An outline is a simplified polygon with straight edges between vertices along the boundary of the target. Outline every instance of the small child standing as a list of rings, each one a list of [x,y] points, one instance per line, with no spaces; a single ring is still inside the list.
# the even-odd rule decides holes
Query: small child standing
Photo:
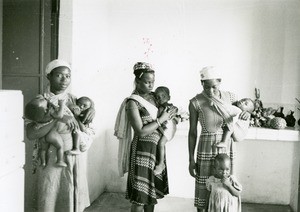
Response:
[[[86,112],[92,105],[93,104],[91,99],[87,97],[83,96],[76,100],[76,104],[69,105],[68,107],[72,112],[74,115],[74,116],[78,122],[79,127],[81,132],[86,132],[87,126],[82,122],[82,118],[84,117]],[[70,154],[80,154],[81,152],[79,146],[80,148],[80,143],[78,133],[79,132],[74,130],[72,134],[73,140],[73,147],[71,151],[70,150]]]
[[[247,133],[250,124],[250,120],[242,120],[238,118],[238,116],[241,112],[246,111],[250,113],[252,113],[253,112],[255,108],[254,101],[249,98],[244,98],[240,100],[231,105],[228,104],[228,109],[229,113],[232,118],[232,122],[227,124],[224,128],[223,130],[223,134],[221,142],[217,143],[215,147],[222,148],[227,148],[229,141],[230,137],[232,137],[234,141],[240,141],[244,139]]]
[[[241,204],[240,195],[242,190],[242,186],[238,182],[233,175],[230,175],[230,157],[226,154],[222,153],[217,155],[214,160],[214,175],[209,177],[206,181],[206,187],[209,192],[208,197],[209,198],[208,203],[208,212],[214,212],[218,211],[227,212],[241,212]]]
[[[42,96],[38,96],[30,101],[30,102],[26,104],[25,109],[25,116],[26,118],[35,122],[37,128],[48,122],[54,119],[59,119],[63,117],[63,113],[65,105],[65,100],[59,100],[58,103],[59,107],[55,106],[48,101]],[[64,153],[63,146],[63,140],[58,132],[58,124],[54,124],[56,125],[47,133],[45,137],[40,139],[41,147],[41,165],[45,167],[46,165],[46,156],[50,143],[57,149],[57,160],[56,165],[61,167],[65,167],[68,165],[64,161],[63,157]]]
[[[163,135],[159,141],[158,148],[159,149],[158,164],[155,166],[154,173],[156,175],[160,174],[164,169],[165,151],[165,146],[166,142],[172,140],[174,136],[177,129],[176,125],[177,125],[179,121],[178,117],[175,116],[175,117],[170,120],[166,121],[166,122],[161,124],[161,128],[160,128],[163,134]],[[160,114],[165,110],[167,110],[171,108],[176,108],[176,113],[179,109],[172,104],[168,102],[170,99],[170,93],[168,88],[163,86],[161,86],[156,88],[155,93],[156,100],[159,106],[158,109],[158,114]]]

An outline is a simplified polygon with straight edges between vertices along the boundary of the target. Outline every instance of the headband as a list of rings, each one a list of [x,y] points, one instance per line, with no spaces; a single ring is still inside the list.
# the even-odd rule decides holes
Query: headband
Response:
[[[133,70],[134,68],[134,74],[135,74],[137,78],[141,78],[142,77],[144,73],[150,72],[154,72],[154,70],[152,68],[151,64],[144,62],[138,62],[134,65]]]

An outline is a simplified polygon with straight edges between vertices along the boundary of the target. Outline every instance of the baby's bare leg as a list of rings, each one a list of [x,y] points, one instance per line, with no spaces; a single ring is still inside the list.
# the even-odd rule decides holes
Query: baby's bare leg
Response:
[[[73,130],[72,134],[73,146],[72,151],[71,149],[70,153],[76,155],[81,153],[81,152],[79,148],[80,141],[79,140],[79,135],[77,131]]]
[[[221,142],[217,143],[216,146],[218,148],[226,148],[228,146],[228,142],[230,138],[233,133],[233,131],[230,131],[228,127],[226,127],[223,129],[223,133]]]
[[[63,140],[61,136],[57,131],[57,128],[55,127],[53,128],[52,128],[46,136],[45,138],[47,142],[53,145],[57,150],[57,165],[62,167],[66,167],[67,165],[64,161],[64,153],[63,144]]]
[[[44,168],[47,164],[47,153],[49,148],[49,144],[45,141],[45,137],[43,137],[39,139],[39,142],[41,146],[40,156],[41,160],[41,164]]]
[[[163,135],[159,141],[158,146],[158,163],[155,167],[154,172],[155,175],[161,174],[165,167],[164,163],[165,159],[165,147],[167,140],[168,139],[164,136]]]

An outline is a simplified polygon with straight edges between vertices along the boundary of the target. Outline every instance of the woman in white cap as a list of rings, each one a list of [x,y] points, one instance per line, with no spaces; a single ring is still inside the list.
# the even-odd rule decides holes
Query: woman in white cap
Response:
[[[134,66],[135,83],[136,87],[131,96],[125,99],[122,105],[117,118],[115,129],[115,135],[120,139],[119,153],[123,151],[119,158],[121,160],[120,173],[122,175],[128,171],[127,190],[126,197],[132,203],[131,212],[150,212],[154,211],[154,207],[157,203],[157,199],[163,198],[169,192],[168,185],[167,169],[165,168],[160,175],[155,175],[154,170],[159,155],[158,148],[158,143],[163,134],[158,130],[162,123],[175,116],[175,110],[165,111],[157,118],[158,110],[154,94],[152,91],[155,79],[154,71],[149,64],[142,62],[137,62]],[[132,126],[134,132],[133,141],[130,134],[131,131],[130,126]],[[126,135],[122,132],[128,128]]]
[[[90,205],[87,181],[86,176],[86,167],[85,154],[76,155],[66,154],[72,147],[72,137],[71,133],[73,130],[78,128],[78,124],[72,113],[65,112],[69,114],[58,120],[53,119],[46,123],[37,125],[34,123],[29,123],[26,127],[27,137],[30,139],[39,139],[45,136],[55,124],[62,122],[66,124],[61,127],[60,135],[62,136],[64,144],[64,149],[65,153],[64,157],[67,167],[62,167],[56,166],[56,154],[55,147],[50,146],[48,153],[48,158],[46,167],[39,166],[35,167],[34,172],[36,171],[38,175],[37,189],[38,191],[38,197],[37,201],[38,205],[38,211],[45,212],[81,212]],[[71,69],[69,64],[64,61],[58,59],[50,62],[47,66],[45,72],[49,81],[49,91],[48,91],[42,95],[53,104],[57,105],[59,100],[64,100],[68,103],[75,103],[76,99],[77,98],[66,91],[71,81]],[[81,133],[81,145],[80,147],[82,152],[86,151],[88,147],[91,144],[93,135],[90,131],[90,134]],[[87,113],[84,121],[87,123],[91,122],[95,114],[94,106]],[[38,160],[39,143],[36,141],[34,152],[34,164],[36,164]]]
[[[195,178],[195,197],[194,204],[197,208],[198,212],[203,211],[207,208],[207,195],[208,193],[205,182],[207,178],[213,174],[213,160],[215,156],[223,151],[230,156],[231,172],[234,171],[233,163],[236,153],[234,143],[231,139],[226,149],[218,149],[215,144],[221,142],[223,131],[224,119],[218,111],[216,103],[217,102],[212,100],[219,100],[219,102],[233,103],[237,100],[234,94],[230,92],[222,91],[219,88],[221,81],[220,73],[218,71],[215,67],[210,66],[204,68],[200,71],[201,83],[203,87],[203,91],[190,100],[189,108],[190,118],[190,122],[188,139],[189,145],[189,171],[191,176]],[[195,159],[195,151],[198,133],[197,130],[198,120],[201,126],[201,131],[198,146],[196,160]],[[248,119],[251,114],[243,113],[239,116],[243,119]]]

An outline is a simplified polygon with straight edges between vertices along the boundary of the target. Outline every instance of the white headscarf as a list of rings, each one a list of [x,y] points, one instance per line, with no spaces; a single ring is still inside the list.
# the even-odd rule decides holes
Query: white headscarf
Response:
[[[212,66],[206,66],[208,67],[204,67],[201,71],[200,69],[200,76],[201,80],[219,79],[221,79],[221,75],[219,71],[216,67]]]
[[[55,59],[57,60],[52,60],[52,61],[48,63],[45,69],[45,73],[47,76],[50,72],[51,73],[52,70],[58,67],[63,67],[61,66],[69,68],[71,71],[71,67],[70,64],[65,61],[60,59]]]

